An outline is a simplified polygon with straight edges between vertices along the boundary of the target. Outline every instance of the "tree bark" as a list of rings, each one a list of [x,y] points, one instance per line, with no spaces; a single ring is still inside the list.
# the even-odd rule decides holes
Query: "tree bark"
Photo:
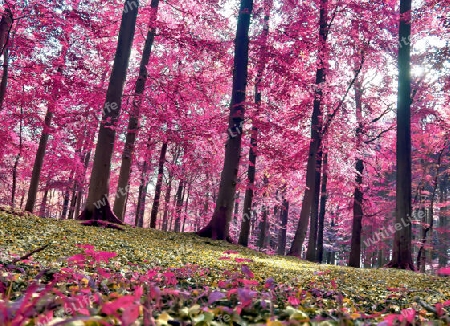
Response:
[[[142,170],[140,186],[139,185],[138,198],[138,202],[136,207],[135,218],[135,226],[139,227],[143,227],[144,223],[145,201],[146,203],[147,189],[148,184],[147,177],[148,179],[147,173],[148,165],[147,161],[144,161]]]
[[[181,222],[180,224],[181,212],[182,208],[184,199],[183,197],[184,181],[185,180],[180,180],[176,195],[176,203],[175,220],[175,224],[174,231],[176,232],[180,232],[180,228]]]
[[[246,91],[248,67],[249,33],[250,19],[253,8],[253,0],[241,0],[236,33],[233,73],[232,98],[230,103],[229,120],[228,124],[229,130],[229,135],[225,151],[224,165],[222,170],[218,196],[215,209],[211,220],[207,226],[198,232],[199,236],[209,237],[219,240],[229,239],[229,226],[232,216],[234,200],[237,182],[237,177],[241,152],[241,137],[244,119]]]
[[[8,79],[9,59],[9,51],[7,47],[4,51],[3,69],[3,73],[2,78],[0,84],[0,111],[2,110],[6,94]]]
[[[279,231],[278,246],[278,255],[285,255],[286,251],[287,226],[288,217],[289,211],[289,203],[285,197],[285,190],[283,190],[283,199],[281,211],[281,227]]]
[[[252,127],[251,135],[249,155],[248,176],[248,181],[247,188],[245,192],[244,202],[243,207],[243,214],[241,224],[241,230],[238,241],[239,244],[247,247],[249,242],[250,230],[251,214],[253,198],[254,190],[255,175],[256,169],[255,170],[257,154],[257,135],[258,131],[256,127]]]
[[[9,9],[7,7],[2,15],[2,18],[0,22],[0,55],[4,53],[6,51],[8,44],[9,39],[9,35],[13,22],[14,21],[12,11]]]
[[[357,154],[356,155],[355,171],[356,171],[353,205],[353,219],[352,223],[351,246],[348,265],[351,267],[360,268],[361,252],[361,239],[363,212],[363,200],[362,183],[363,179],[362,176],[364,169],[364,163],[359,153],[361,150],[363,126],[362,115],[362,87],[361,83],[358,79],[355,83],[355,95],[356,117],[356,121],[358,125],[355,132],[356,142],[355,150]]]
[[[29,188],[28,192],[27,201],[25,207],[25,211],[32,213],[36,202],[36,198],[38,190],[40,177],[45,156],[46,152],[47,144],[49,136],[49,130],[53,115],[52,109],[48,108],[44,121],[44,124],[36,154],[35,161],[33,167],[31,179]]]
[[[289,253],[289,255],[296,256],[300,256],[308,225],[313,204],[317,181],[316,175],[318,159],[318,154],[321,147],[322,136],[321,134],[323,122],[321,104],[323,94],[322,87],[326,77],[325,64],[322,53],[325,49],[328,30],[327,18],[328,8],[328,0],[320,0],[319,31],[319,68],[316,72],[316,81],[315,79],[316,88],[313,106],[313,111],[311,121],[311,139],[307,164],[305,193],[302,202],[302,206],[297,228]]]
[[[439,235],[439,247],[438,254],[439,252],[438,262],[438,266],[441,268],[447,266],[448,260],[448,244],[449,239],[443,231],[447,230],[448,224],[449,208],[447,203],[446,205],[440,208],[439,215],[439,227],[441,231]],[[440,184],[440,204],[446,203],[447,199],[448,192],[447,185],[447,181],[448,175],[446,174]]]
[[[268,213],[267,209],[265,205],[263,205],[262,208],[262,220],[260,221],[259,228],[260,233],[258,239],[258,245],[259,249],[263,249],[265,245],[266,232],[266,228]]]
[[[253,124],[251,132],[248,170],[247,174],[248,180],[247,187],[245,193],[243,208],[243,215],[241,223],[241,230],[238,242],[239,244],[247,247],[250,234],[250,225],[252,204],[254,192],[254,187],[256,167],[257,149],[257,140],[258,128]],[[261,91],[260,86],[266,62],[267,42],[269,27],[268,23],[270,16],[270,11],[272,7],[273,1],[269,0],[265,9],[264,24],[261,39],[262,42],[255,83],[255,94],[254,101],[258,109],[261,102]]]
[[[186,197],[184,205],[184,212],[182,228],[182,232],[185,232],[185,227],[187,215],[188,206],[189,202],[189,196],[191,188],[192,183],[188,183],[187,189],[185,185],[186,193]]]
[[[411,128],[410,123],[411,113],[410,109],[411,101],[410,52],[410,42],[404,42],[404,40],[410,40],[411,32],[411,0],[400,0],[399,44],[398,61],[399,74],[398,79],[397,118],[396,164],[396,223],[402,223],[402,220],[411,220]],[[414,270],[411,245],[412,235],[412,228],[410,222],[407,226],[396,230],[394,239],[392,259],[388,267]]]
[[[114,148],[115,136],[115,128],[120,112],[122,101],[123,90],[135,31],[136,19],[138,12],[138,8],[128,9],[135,7],[136,0],[126,0],[124,5],[118,39],[112,71],[110,78],[103,110],[102,119],[98,134],[98,139],[95,150],[87,200],[84,210],[78,218],[81,220],[100,220],[120,224],[123,222],[116,217],[112,211],[108,201],[110,176],[111,170],[111,161]]]
[[[323,160],[322,182],[321,189],[320,207],[319,214],[318,230],[317,249],[317,262],[322,263],[323,259],[323,244],[325,213],[327,198],[327,190],[328,168],[328,154],[329,153],[325,152]]]
[[[170,172],[169,173],[169,174],[166,191],[164,201],[164,207],[163,220],[162,229],[163,231],[167,231],[168,229],[168,213],[170,201],[171,192],[172,184],[172,176]]]
[[[146,66],[148,65],[156,32],[155,24],[159,1],[160,0],[151,0],[151,7],[152,13],[151,15],[139,70],[139,76],[136,81],[132,106],[129,119],[125,145],[123,149],[121,166],[118,180],[117,193],[122,189],[127,189],[129,183],[132,161],[134,155],[135,143],[139,127],[139,123],[140,109],[142,101],[142,95],[144,91],[148,75]],[[129,191],[128,189],[125,196],[120,196],[115,200],[113,210],[116,216],[123,222],[126,208],[125,204],[128,196]]]
[[[433,181],[433,188],[432,192],[430,196],[430,205],[429,209],[428,214],[424,214],[424,218],[422,227],[421,232],[422,237],[421,241],[421,245],[417,257],[417,268],[421,273],[425,273],[426,267],[426,253],[425,246],[429,236],[431,243],[432,239],[434,221],[433,217],[434,213],[434,199],[436,195],[438,184],[441,162],[442,155],[447,146],[445,146],[438,154],[436,165],[436,169],[435,174]]]
[[[322,161],[322,151],[323,150],[319,149],[317,156],[315,176],[315,184],[313,201],[311,209],[310,220],[310,226],[307,252],[306,253],[306,260],[313,262],[316,261],[316,246],[317,242],[318,220],[319,209],[320,195],[321,171]]]
[[[15,198],[17,186],[17,171],[19,162],[22,155],[23,142],[22,137],[23,125],[22,121],[23,113],[23,108],[21,105],[20,110],[19,132],[19,153],[16,155],[12,173],[12,180],[11,201],[11,207],[14,208],[15,206]]]
[[[156,228],[156,224],[157,216],[159,208],[161,192],[163,178],[164,168],[164,164],[166,159],[167,147],[167,142],[164,142],[161,148],[161,150],[159,160],[158,171],[157,182],[155,186],[155,191],[153,203],[151,213],[150,224],[150,228]]]

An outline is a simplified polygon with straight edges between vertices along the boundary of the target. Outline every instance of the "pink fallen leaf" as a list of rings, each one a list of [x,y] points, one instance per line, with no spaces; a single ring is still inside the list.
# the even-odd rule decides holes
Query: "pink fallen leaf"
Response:
[[[211,292],[208,298],[208,304],[210,305],[214,302],[219,300],[225,297],[225,294],[223,292],[217,291]]]
[[[139,312],[139,306],[138,304],[134,304],[125,308],[122,315],[122,322],[124,326],[129,326],[133,324],[138,318],[140,313]]]
[[[295,297],[291,296],[289,298],[288,296],[288,301],[290,305],[294,306],[298,306],[300,303],[299,299]]]
[[[249,278],[253,278],[254,276],[253,272],[250,269],[247,265],[242,265],[241,270],[243,272],[245,276]]]

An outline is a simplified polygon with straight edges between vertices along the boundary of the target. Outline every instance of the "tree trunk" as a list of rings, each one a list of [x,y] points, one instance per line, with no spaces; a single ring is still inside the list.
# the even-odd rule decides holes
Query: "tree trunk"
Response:
[[[147,160],[145,160],[143,164],[140,183],[138,194],[138,200],[136,208],[135,217],[135,226],[139,227],[143,227],[144,223],[144,219],[145,203],[147,194],[148,178],[147,174],[148,166]]]
[[[283,190],[283,199],[281,211],[281,227],[279,232],[278,245],[278,255],[285,255],[286,251],[287,226],[288,217],[289,211],[289,203],[285,197],[285,190]]]
[[[248,246],[250,231],[251,214],[253,198],[254,191],[255,171],[256,162],[257,154],[257,135],[258,131],[256,127],[252,127],[249,155],[248,176],[248,182],[244,200],[243,209],[243,214],[241,224],[241,231],[239,237],[238,243],[246,247]]]
[[[73,179],[74,177],[74,170],[72,170],[69,177],[68,185],[65,191],[64,190],[63,201],[63,209],[61,215],[61,219],[65,219],[69,209],[70,201],[70,194],[72,189],[72,193],[74,192],[73,190],[75,186],[75,183]]]
[[[316,254],[317,256],[316,261],[322,264],[323,258],[323,244],[325,213],[327,197],[328,162],[328,154],[329,153],[325,152],[323,160],[322,182],[321,189],[320,205],[318,227],[317,251]]]
[[[363,193],[361,189],[362,185],[362,175],[364,168],[364,164],[362,159],[358,158],[355,165],[356,171],[356,183],[354,191],[353,210],[352,234],[351,237],[351,248],[348,266],[358,268],[360,267],[361,253],[361,239],[363,212],[363,207],[362,203],[363,199]]]
[[[229,239],[229,224],[231,220],[237,181],[237,177],[241,152],[241,137],[244,119],[246,91],[248,66],[249,33],[250,19],[253,8],[253,0],[241,0],[236,33],[233,73],[232,98],[230,103],[228,128],[229,134],[226,146],[223,170],[222,169],[219,191],[215,209],[212,219],[207,226],[198,232],[199,236],[209,237],[219,240]]]
[[[316,261],[316,247],[317,241],[318,219],[319,210],[320,192],[321,175],[322,157],[322,152],[321,148],[317,154],[316,168],[315,175],[315,182],[313,203],[311,208],[310,221],[310,226],[307,252],[306,253],[306,260],[313,262]]]
[[[259,249],[263,249],[265,244],[266,230],[267,220],[268,214],[267,209],[265,205],[263,205],[262,208],[262,219],[260,222],[259,227],[260,233],[258,239],[258,245]]]
[[[40,177],[45,155],[46,151],[47,144],[49,136],[49,130],[51,122],[53,117],[53,113],[50,107],[47,111],[44,121],[44,124],[38,147],[36,154],[35,161],[33,167],[31,179],[29,188],[28,192],[27,201],[25,207],[25,211],[32,213],[36,202],[36,198],[38,190]]]
[[[188,217],[187,213],[189,201],[189,196],[191,188],[191,183],[189,183],[186,192],[186,197],[184,209],[183,223],[182,228],[182,232],[185,232],[185,226],[187,215]]]
[[[313,111],[311,121],[311,139],[307,164],[305,193],[302,202],[302,206],[297,228],[289,253],[289,255],[296,256],[300,256],[302,250],[302,246],[304,241],[314,200],[314,196],[316,189],[317,180],[316,175],[318,159],[318,154],[321,147],[322,136],[321,131],[323,122],[322,117],[321,103],[323,94],[322,87],[325,80],[326,72],[324,67],[325,63],[323,59],[323,52],[325,48],[328,30],[327,19],[327,12],[328,0],[320,0],[319,35],[319,68],[316,72],[316,81],[315,79],[316,88],[313,106]]]
[[[398,58],[398,67],[399,71],[398,82],[397,117],[396,167],[396,223],[402,223],[405,219],[409,221],[411,218],[411,145],[410,107],[411,103],[410,58],[410,42],[402,42],[402,40],[410,40],[411,32],[411,0],[400,0],[399,44],[403,44],[399,47]],[[412,230],[411,223],[407,223],[407,226],[396,230],[394,239],[392,259],[388,267],[414,270],[414,265],[412,259],[412,248],[411,250]]]
[[[122,189],[126,189],[129,184],[132,163],[135,147],[135,143],[139,127],[139,121],[140,109],[142,101],[142,95],[144,91],[148,75],[146,66],[148,65],[151,54],[152,47],[156,32],[155,24],[159,1],[160,0],[152,0],[151,3],[152,14],[151,15],[139,70],[139,76],[135,84],[134,96],[128,124],[128,128],[125,145],[122,155],[122,159],[117,189],[117,193]],[[113,210],[117,217],[123,222],[126,208],[125,204],[128,196],[129,191],[128,189],[125,196],[120,196],[115,200]]]
[[[233,219],[233,224],[236,225],[237,225],[237,217],[239,209],[239,203],[240,193],[239,190],[236,194],[234,210]]]
[[[0,84],[0,112],[3,108],[4,100],[6,94],[8,78],[9,60],[9,53],[8,47],[9,35],[13,22],[13,17],[12,13],[10,9],[5,9],[4,13],[2,14],[2,18],[0,22],[0,55],[2,54],[4,55],[3,66],[3,73],[2,78]]]
[[[9,55],[8,57],[9,51],[7,47],[4,51],[3,73],[2,78],[0,84],[0,111],[2,110],[4,102],[4,99],[6,95],[7,85],[8,79],[9,59]]]
[[[158,171],[157,182],[155,186],[155,191],[153,203],[151,213],[150,224],[150,228],[156,228],[156,223],[159,206],[161,193],[164,169],[164,164],[166,159],[167,145],[168,147],[167,142],[164,142],[161,148],[161,152],[160,153]]]
[[[433,217],[434,213],[434,198],[435,198],[438,186],[439,172],[440,174],[441,158],[443,153],[446,148],[446,145],[439,153],[437,158],[435,175],[433,181],[433,188],[432,192],[430,196],[430,205],[429,209],[428,214],[424,214],[424,225],[422,225],[421,233],[422,237],[421,242],[421,246],[418,253],[417,260],[417,268],[421,273],[425,273],[426,267],[426,253],[425,246],[427,241],[427,237],[431,238],[430,239],[430,243],[432,241],[434,221]]]
[[[89,190],[85,208],[78,219],[83,220],[101,220],[118,224],[122,224],[122,221],[116,217],[112,211],[108,201],[111,166],[111,161],[114,148],[115,136],[115,127],[121,110],[123,88],[125,82],[129,59],[135,31],[136,19],[138,11],[135,0],[126,0],[124,5],[118,39],[118,44],[116,49],[112,71],[108,87],[100,126],[98,134],[98,140],[96,145],[91,176],[89,186]],[[135,7],[132,11],[128,9]]]
[[[12,180],[11,201],[11,207],[14,208],[15,206],[15,198],[17,186],[17,170],[20,159],[22,155],[23,140],[22,139],[23,124],[22,123],[23,112],[23,108],[21,105],[20,110],[19,131],[19,153],[16,155],[12,173]]]
[[[182,208],[184,199],[183,197],[184,181],[185,180],[180,180],[176,195],[176,203],[175,220],[175,224],[174,231],[176,232],[180,232],[180,228],[181,222],[180,224],[181,212]]]
[[[172,185],[172,176],[170,172],[169,173],[168,181],[167,186],[164,201],[164,207],[163,220],[162,229],[163,231],[167,231],[168,229],[168,212],[169,208],[171,191]]]
[[[14,19],[13,20],[13,15],[10,9],[6,8],[3,14],[2,13],[2,18],[0,22],[0,55],[4,53],[6,51],[8,44],[9,39],[9,35]]]
[[[362,176],[364,169],[364,163],[359,153],[361,150],[363,126],[362,115],[362,87],[361,83],[358,79],[355,83],[355,95],[356,117],[357,126],[355,134],[356,138],[356,159],[355,168],[356,172],[354,193],[353,206],[353,215],[351,241],[351,247],[348,265],[351,267],[360,268],[361,252],[361,239],[363,212],[363,207]]]
[[[91,155],[91,150],[86,148],[89,148],[88,144],[90,137],[88,132],[88,136],[86,138],[86,144],[85,148],[87,151],[84,155],[81,156],[81,160],[84,164],[83,176],[77,176],[77,180],[75,182],[74,186],[74,190],[69,210],[69,214],[68,219],[73,219],[79,214],[81,207],[81,202],[83,191],[83,187],[86,175],[86,173],[89,163]]]
[[[448,247],[449,240],[445,233],[443,232],[447,230],[449,212],[449,208],[447,203],[447,197],[448,193],[447,184],[448,175],[445,174],[440,184],[440,202],[441,204],[445,203],[445,206],[441,206],[439,213],[439,227],[441,231],[439,235],[439,248],[438,252],[439,256],[438,261],[438,266],[441,268],[447,266],[448,260]]]
[[[39,216],[42,217],[46,217],[46,212],[47,208],[46,204],[47,204],[49,190],[46,188],[44,191],[44,195],[42,199],[39,211]],[[48,187],[48,184],[47,185]]]
[[[239,244],[247,247],[250,234],[250,229],[251,211],[254,192],[254,187],[256,167],[257,149],[257,140],[258,128],[253,124],[251,133],[249,155],[248,174],[247,172],[248,180],[247,187],[245,193],[243,208],[243,215],[241,223],[241,230],[238,242]],[[270,16],[270,11],[272,7],[273,1],[269,0],[265,9],[264,24],[261,36],[261,42],[262,40],[260,55],[257,70],[257,74],[255,82],[255,94],[254,101],[258,109],[261,102],[261,91],[260,86],[266,62],[267,46],[267,41],[269,29],[269,25],[268,24]]]

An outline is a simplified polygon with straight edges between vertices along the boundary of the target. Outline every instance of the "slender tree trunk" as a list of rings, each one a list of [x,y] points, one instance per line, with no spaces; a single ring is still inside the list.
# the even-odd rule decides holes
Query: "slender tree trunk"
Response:
[[[221,176],[219,192],[213,217],[207,226],[198,232],[199,236],[209,237],[219,240],[229,239],[229,225],[232,216],[234,200],[237,182],[237,177],[241,152],[241,137],[244,119],[246,92],[248,65],[249,34],[250,18],[252,14],[253,6],[253,0],[241,0],[236,33],[233,73],[232,98],[230,105],[228,126],[229,134],[225,152],[224,164]]]
[[[172,184],[172,179],[173,177],[171,173],[169,171],[169,174],[166,191],[164,201],[164,207],[163,220],[162,229],[163,231],[167,231],[168,229],[168,213],[170,201],[171,192]]]
[[[67,214],[69,210],[70,200],[70,194],[72,189],[72,193],[75,191],[73,191],[75,184],[73,179],[74,177],[74,170],[72,170],[69,177],[68,185],[65,191],[64,190],[63,201],[63,209],[61,215],[61,219],[65,219]]]
[[[3,106],[7,88],[8,77],[9,63],[9,55],[8,44],[10,31],[12,27],[13,21],[14,21],[12,13],[9,9],[5,9],[4,13],[2,14],[2,18],[0,22],[0,56],[2,53],[4,57],[3,64],[3,73],[2,78],[0,84],[0,112],[3,108]]]
[[[144,223],[144,217],[146,197],[147,195],[148,178],[147,174],[148,166],[147,160],[146,159],[143,163],[140,184],[138,194],[138,200],[136,208],[135,217],[135,226],[139,227],[143,227]]]
[[[360,268],[361,252],[361,239],[363,212],[362,176],[364,169],[364,163],[359,153],[361,150],[363,126],[362,117],[362,87],[361,83],[358,79],[355,83],[355,94],[356,114],[356,118],[358,126],[356,130],[356,159],[355,168],[356,172],[354,193],[353,206],[353,215],[351,241],[351,247],[348,265],[351,267]]]
[[[39,210],[39,216],[42,217],[46,217],[46,213],[49,190],[50,184],[51,179],[49,174],[47,177],[47,178],[44,189],[44,195],[43,195]]]
[[[0,22],[0,55],[4,53],[7,50],[9,38],[9,34],[14,20],[13,15],[10,9],[6,8],[3,14],[2,13],[2,18]]]
[[[114,148],[115,136],[115,127],[121,110],[123,88],[125,82],[129,59],[135,31],[136,19],[138,13],[137,0],[126,0],[124,5],[118,39],[118,43],[115,54],[113,67],[109,83],[107,92],[95,151],[87,201],[84,211],[77,219],[84,220],[101,220],[114,223],[122,224],[122,221],[116,217],[112,211],[108,201],[111,166],[111,161]]]
[[[75,182],[74,188],[74,192],[72,196],[72,200],[70,206],[68,219],[74,219],[74,217],[78,216],[80,212],[84,185],[85,178],[91,155],[91,150],[89,150],[80,158],[84,163],[84,168],[82,176],[78,176],[77,180]],[[88,143],[89,133],[86,139],[86,144]]]
[[[361,189],[362,183],[362,175],[364,168],[364,164],[362,159],[358,158],[356,162],[356,184],[354,192],[353,209],[352,235],[351,238],[351,248],[348,266],[358,268],[360,267],[361,253],[361,239],[363,212],[363,207],[362,203],[363,199],[363,193]]]
[[[151,14],[145,43],[139,69],[139,76],[135,84],[134,97],[128,125],[128,131],[126,136],[126,140],[122,156],[122,160],[118,182],[117,193],[122,189],[126,189],[129,184],[132,163],[135,147],[135,143],[139,127],[139,123],[140,109],[142,101],[142,95],[144,91],[148,76],[147,67],[149,61],[156,32],[155,24],[159,1],[160,0],[152,0],[151,3],[152,14]],[[120,196],[115,200],[113,210],[117,217],[123,221],[126,208],[125,204],[128,196],[129,190],[125,196]]]
[[[239,209],[239,203],[240,193],[239,190],[236,194],[234,210],[233,219],[233,224],[236,225],[237,225],[237,217]]]
[[[187,215],[188,217],[187,213],[189,201],[189,196],[191,188],[191,183],[188,183],[188,185],[186,193],[186,197],[184,209],[183,223],[182,228],[182,232],[185,232],[185,226]]]
[[[250,227],[252,204],[253,200],[254,188],[256,159],[257,155],[256,153],[257,149],[257,135],[258,131],[256,127],[252,127],[250,146],[249,154],[248,177],[248,181],[247,188],[245,192],[244,202],[243,207],[243,214],[241,224],[241,230],[238,242],[239,244],[247,247],[248,245],[250,233]]]
[[[287,226],[289,210],[289,203],[285,197],[285,190],[283,190],[283,199],[281,211],[281,227],[279,231],[278,246],[278,255],[285,255],[286,251]]]
[[[446,204],[448,191],[447,186],[447,179],[448,177],[446,173],[440,185],[440,203],[445,205],[440,208],[439,215],[439,227],[441,231],[439,235],[439,249],[438,266],[441,268],[446,266],[448,262],[448,244],[450,239],[446,235],[443,231],[447,230],[449,211],[448,202]]]
[[[311,208],[310,221],[310,229],[308,242],[308,246],[306,254],[306,260],[313,262],[316,261],[316,247],[317,241],[318,219],[319,210],[320,194],[321,173],[322,159],[322,151],[321,148],[317,154],[316,168],[315,175],[315,183],[313,203]]]
[[[21,105],[20,110],[19,132],[19,153],[16,155],[12,173],[12,180],[11,201],[11,207],[14,208],[15,206],[15,198],[17,186],[17,171],[19,162],[22,155],[23,140],[22,139],[23,124],[22,122],[23,112],[23,108]]]
[[[32,174],[29,188],[28,192],[27,201],[25,207],[25,211],[32,213],[36,202],[36,198],[38,190],[40,177],[45,155],[49,136],[49,130],[51,122],[53,117],[53,113],[51,109],[48,109],[44,121],[44,125],[40,139],[38,149],[36,153],[35,162],[33,166]]]
[[[268,215],[267,209],[265,205],[263,205],[262,208],[262,218],[260,222],[259,227],[260,233],[258,239],[258,245],[259,249],[263,249],[265,244],[266,232],[267,219]]]
[[[417,260],[417,268],[421,273],[425,273],[426,267],[426,253],[425,246],[427,241],[427,237],[429,237],[431,242],[432,240],[434,221],[433,217],[434,213],[434,199],[436,195],[438,184],[441,162],[442,155],[447,146],[445,146],[439,153],[437,158],[435,175],[433,181],[433,189],[430,198],[430,205],[429,209],[428,214],[424,214],[424,218],[421,233],[422,237],[421,242],[421,246],[418,253]]]
[[[0,84],[0,111],[2,110],[6,94],[8,79],[9,59],[9,51],[7,47],[4,51],[3,73],[2,78]]]
[[[175,222],[175,226],[174,231],[176,232],[180,232],[180,224],[181,212],[183,204],[183,200],[184,200],[183,196],[184,184],[184,180],[181,179],[179,183],[179,184],[176,195],[176,203]]]
[[[402,223],[402,220],[411,219],[411,129],[410,123],[411,113],[410,109],[411,101],[410,52],[410,42],[405,42],[401,40],[410,40],[411,32],[411,0],[400,0],[399,44],[403,44],[399,47],[398,58],[398,67],[399,71],[398,82],[397,122],[396,163],[396,223]],[[412,259],[412,250],[411,248],[412,232],[411,223],[406,226],[395,230],[392,259],[388,267],[414,270],[414,265]]]
[[[311,139],[307,164],[305,193],[302,202],[302,206],[297,228],[289,253],[289,255],[298,256],[301,254],[303,244],[306,234],[314,200],[314,195],[316,191],[317,178],[316,175],[318,159],[318,154],[320,150],[322,138],[321,131],[323,122],[321,104],[323,94],[322,87],[325,80],[326,73],[325,68],[325,63],[323,57],[323,53],[325,49],[328,30],[327,19],[328,0],[320,0],[319,35],[319,68],[316,72],[316,81],[315,79],[316,88],[311,121]]]
[[[167,142],[164,142],[161,149],[159,160],[157,182],[155,186],[155,191],[152,209],[151,212],[150,224],[150,228],[156,228],[156,223],[159,206],[161,193],[162,184],[164,171],[164,164],[166,159],[167,145],[168,147]]]
[[[253,124],[251,132],[248,170],[247,174],[248,180],[247,187],[245,193],[243,208],[243,215],[241,223],[241,231],[239,235],[238,243],[244,246],[248,246],[248,242],[250,234],[250,225],[252,204],[254,192],[254,187],[256,167],[257,149],[257,142],[258,128]],[[261,102],[261,91],[260,86],[266,63],[267,47],[267,41],[269,29],[269,25],[270,11],[274,2],[270,0],[266,1],[266,5],[263,30],[261,36],[261,47],[255,83],[255,93],[254,102],[259,109]]]
[[[329,153],[325,152],[323,160],[322,182],[321,189],[320,206],[319,215],[318,228],[317,251],[317,257],[316,262],[322,263],[323,259],[324,225],[326,209],[327,195],[327,191],[328,169],[328,154]]]

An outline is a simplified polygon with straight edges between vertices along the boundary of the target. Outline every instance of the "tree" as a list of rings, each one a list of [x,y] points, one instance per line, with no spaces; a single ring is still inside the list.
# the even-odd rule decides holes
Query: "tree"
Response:
[[[250,231],[251,208],[253,200],[256,169],[257,147],[258,128],[254,123],[251,129],[250,139],[249,160],[247,175],[248,179],[247,187],[245,193],[243,208],[243,215],[241,225],[241,231],[239,235],[238,243],[244,246],[248,246]],[[261,103],[261,85],[262,77],[265,67],[267,51],[266,47],[269,29],[269,24],[270,11],[272,7],[272,1],[269,0],[265,5],[264,25],[261,37],[261,47],[255,83],[255,96],[254,101],[258,109]]]
[[[315,83],[316,87],[311,120],[311,139],[307,162],[306,183],[306,187],[302,203],[302,207],[295,236],[288,255],[299,256],[301,253],[301,249],[305,238],[309,220],[311,215],[315,197],[317,197],[316,188],[320,186],[320,175],[321,149],[323,120],[321,107],[323,93],[322,89],[326,74],[324,55],[329,26],[327,21],[328,11],[328,0],[320,0],[319,27],[319,67],[316,72]],[[316,228],[315,226],[317,215],[312,215],[312,226],[310,235],[313,239],[310,245],[315,247],[316,233]],[[311,248],[309,258],[315,260],[315,249]]]
[[[246,93],[248,66],[249,34],[250,19],[253,8],[253,0],[241,0],[238,18],[235,47],[233,74],[232,96],[229,111],[229,116],[228,127],[230,131],[226,145],[224,163],[221,175],[219,190],[215,209],[211,220],[208,225],[197,233],[201,236],[221,240],[227,239],[229,235],[229,225],[233,211],[235,194],[238,177],[237,177],[241,152],[241,140],[243,127],[245,108],[244,104]]]
[[[364,215],[363,208],[362,176],[364,169],[364,162],[360,154],[357,154],[355,165],[356,176],[355,177],[355,185],[353,203],[353,218],[352,223],[351,246],[349,261],[348,265],[352,267],[360,268],[361,252],[361,240],[362,220]],[[355,134],[356,140],[356,151],[358,152],[361,146],[363,129],[362,116],[362,88],[361,83],[358,79],[355,83],[355,101],[357,126]]]
[[[135,143],[139,127],[139,122],[140,108],[142,104],[142,95],[144,91],[148,76],[147,66],[150,58],[153,44],[156,32],[155,23],[159,2],[159,0],[151,0],[151,6],[152,12],[149,24],[145,43],[139,69],[139,76],[135,83],[134,96],[128,124],[128,130],[126,136],[126,143],[122,155],[122,159],[120,171],[117,188],[117,193],[122,189],[129,189],[129,183],[132,161],[134,155]],[[123,222],[126,205],[125,205],[129,190],[127,190],[125,196],[118,196],[114,202],[113,210],[117,217]]]
[[[397,62],[399,75],[398,80],[397,115],[396,165],[396,215],[395,222],[400,224],[406,220],[410,221],[412,216],[411,199],[411,110],[411,87],[410,64],[411,11],[411,0],[400,0],[399,49]],[[407,226],[396,229],[393,246],[392,260],[388,265],[388,267],[414,270],[411,247],[412,233],[411,223],[408,221]]]
[[[111,210],[108,200],[110,175],[111,169],[111,160],[113,152],[115,139],[115,127],[121,108],[122,96],[135,30],[136,19],[138,11],[135,0],[126,0],[124,6],[121,23],[119,31],[118,42],[115,54],[114,61],[105,101],[102,112],[102,118],[98,134],[98,140],[95,148],[93,166],[89,186],[89,191],[86,203],[85,209],[78,218],[80,220],[100,220],[119,224],[123,223],[114,214]]]

